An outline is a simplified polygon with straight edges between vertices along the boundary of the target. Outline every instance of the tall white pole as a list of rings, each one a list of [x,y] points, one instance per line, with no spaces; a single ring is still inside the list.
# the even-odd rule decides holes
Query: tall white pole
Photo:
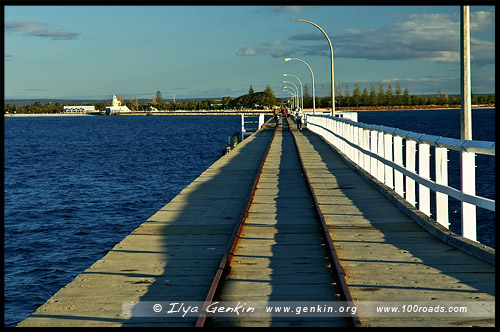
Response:
[[[469,6],[461,6],[461,100],[461,139],[466,140],[472,140],[471,94],[470,57],[470,37],[469,14]],[[461,150],[461,182],[462,192],[466,194],[475,195],[475,154],[472,152],[468,152]],[[468,203],[462,202],[462,235],[467,238],[476,241],[477,239],[476,216],[476,206]]]
[[[306,65],[309,69],[311,73],[312,79],[312,84],[313,102],[313,114],[315,114],[315,89],[314,74],[310,66],[304,60],[296,58],[285,58],[285,61],[295,60],[300,61]]]
[[[303,110],[303,101],[304,95],[303,90],[303,86],[300,79],[296,76],[291,74],[283,74],[282,73],[283,77],[292,76],[296,78],[299,82],[301,89],[301,107]],[[285,82],[284,80],[283,82]]]
[[[315,26],[317,28],[323,33],[329,43],[331,59],[331,94],[332,112],[331,116],[335,116],[335,104],[334,83],[334,69],[333,54],[333,50],[331,42],[328,36],[321,27],[314,23],[309,21],[298,19],[293,19],[296,21],[305,22]]]
[[[461,80],[461,96],[462,100],[461,107],[461,139],[466,140],[471,140],[472,138],[471,102],[471,88],[470,65],[470,37],[469,14],[469,6],[461,6]]]
[[[295,93],[296,91],[297,98],[299,98],[299,90],[298,88],[293,82],[289,81],[283,81],[283,83],[287,84],[285,83],[289,83],[292,84],[295,88]],[[300,107],[300,104],[298,99],[297,105],[297,107]]]

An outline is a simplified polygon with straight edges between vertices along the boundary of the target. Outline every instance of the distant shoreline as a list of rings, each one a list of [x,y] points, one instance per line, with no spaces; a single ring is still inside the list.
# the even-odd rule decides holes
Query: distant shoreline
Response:
[[[41,116],[46,117],[65,116],[91,116],[88,114],[73,114],[51,113],[53,114],[46,113],[42,113],[40,114],[4,114],[4,117],[32,117]]]
[[[401,111],[424,110],[458,110],[461,108],[455,107],[428,107],[406,108],[378,108],[368,107],[350,108],[338,107],[335,111],[342,112],[359,112],[382,111]],[[43,113],[39,114],[4,114],[4,117],[58,117],[62,116],[64,117],[68,116],[72,117],[79,116],[97,116],[93,114],[67,113]],[[162,115],[200,115],[200,113],[196,111],[191,112],[196,114],[190,114],[190,111],[182,112],[166,112],[163,114],[159,112],[155,114],[150,114],[155,116]],[[472,109],[495,109],[495,106],[473,106]],[[332,109],[326,108],[317,108],[316,112],[326,113]],[[312,112],[312,108],[305,108],[303,111],[308,113]],[[233,114],[220,111],[220,116],[221,115],[233,115]],[[206,114],[201,114],[202,115],[214,115],[214,113],[219,113],[213,111]],[[127,116],[133,115],[142,116],[147,114],[131,114]],[[259,113],[259,110],[252,110],[257,114]],[[268,111],[263,113],[269,113],[272,111],[266,110]]]

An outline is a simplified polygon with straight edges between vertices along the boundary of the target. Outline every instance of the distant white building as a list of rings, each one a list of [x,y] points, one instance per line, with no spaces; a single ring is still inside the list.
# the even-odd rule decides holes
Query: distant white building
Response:
[[[96,112],[95,107],[93,106],[63,106],[63,111],[66,113],[87,113]]]
[[[105,111],[106,115],[114,114],[118,114],[127,112],[131,112],[131,111],[126,105],[122,106],[121,107],[121,102],[117,99],[116,95],[114,95],[112,100],[112,104],[113,105],[106,107]]]

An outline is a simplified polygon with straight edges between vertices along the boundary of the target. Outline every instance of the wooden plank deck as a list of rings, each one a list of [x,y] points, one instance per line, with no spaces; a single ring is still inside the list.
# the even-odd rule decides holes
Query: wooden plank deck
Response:
[[[203,301],[238,217],[244,207],[262,157],[273,134],[273,129],[263,129],[245,140],[235,149],[215,163],[171,201],[95,263],[58,292],[18,326],[85,326],[89,327],[120,326],[194,326],[197,317],[129,317],[124,314],[122,303],[136,301]],[[486,263],[440,241],[404,214],[342,161],[339,157],[321,138],[306,130],[298,132],[293,127],[300,151],[347,277],[347,282],[355,303],[361,304],[373,301],[385,304],[419,301],[430,305],[447,301],[471,304],[495,300],[494,266]],[[326,254],[320,241],[314,211],[307,207],[311,200],[304,192],[305,184],[298,174],[296,150],[290,142],[290,133],[280,131],[270,153],[228,279],[220,295],[221,300],[296,301],[333,301],[337,299],[335,285],[328,273]],[[358,312],[363,325],[384,327],[417,326],[442,327],[495,326],[494,318],[485,317],[399,317],[365,316]],[[341,325],[344,318],[338,317],[328,320],[268,316],[243,319],[214,318],[212,324],[222,326],[324,326]]]
[[[412,303],[420,301],[431,306],[435,303],[446,301],[471,304],[477,301],[495,301],[495,267],[442,242],[422,228],[365,181],[352,169],[318,136],[306,130],[296,133],[297,142],[312,184],[328,226],[342,265],[347,276],[347,282],[355,302],[374,301],[389,304],[396,301],[400,303]],[[367,326],[399,327],[404,326],[441,326],[454,327],[477,326],[495,326],[494,317],[487,318],[465,317],[454,318],[425,316],[396,318],[392,317],[363,317],[360,311],[360,321]]]
[[[45,326],[93,326],[194,326],[197,317],[172,318],[168,317],[127,317],[123,314],[122,303],[134,301],[203,301],[236,222],[245,206],[252,185],[274,129],[264,129],[248,138],[228,154],[217,161],[176,197],[120,242],[101,259],[76,277],[73,281],[60,290],[26,319],[17,325],[22,327]]]
[[[328,302],[340,301],[334,279],[330,274],[327,252],[322,242],[319,225],[301,168],[293,138],[285,121],[282,127],[278,127],[260,178],[251,207],[236,248],[231,266],[231,270],[224,283],[218,301],[262,301],[268,306],[285,300],[290,303],[299,301]],[[209,326],[278,327],[317,326],[323,327],[348,326],[348,317],[306,317],[296,314],[283,317],[269,313],[261,316],[237,317],[217,317],[212,319]]]

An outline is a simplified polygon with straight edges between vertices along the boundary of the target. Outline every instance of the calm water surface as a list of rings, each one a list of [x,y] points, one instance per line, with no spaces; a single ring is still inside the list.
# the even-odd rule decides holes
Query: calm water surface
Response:
[[[4,262],[5,326],[13,326],[25,318],[82,271],[101,258],[116,244],[174,197],[219,158],[230,136],[240,129],[240,116],[211,117],[156,116],[152,117],[53,117],[5,118],[5,155]],[[358,117],[361,122],[380,124],[429,134],[459,138],[459,111],[416,111],[392,112],[359,112]],[[473,137],[480,140],[494,140],[494,110],[482,110],[473,112]],[[478,192],[494,199],[494,157],[483,161],[478,157]],[[479,238],[484,243],[494,246],[494,214],[482,214],[478,211]],[[455,181],[450,174],[450,184]]]
[[[22,320],[82,271],[104,256],[112,247],[168,202],[219,158],[231,135],[240,129],[240,117],[234,116],[195,117],[143,116],[137,117],[5,117],[5,247],[5,325],[10,326]]]

